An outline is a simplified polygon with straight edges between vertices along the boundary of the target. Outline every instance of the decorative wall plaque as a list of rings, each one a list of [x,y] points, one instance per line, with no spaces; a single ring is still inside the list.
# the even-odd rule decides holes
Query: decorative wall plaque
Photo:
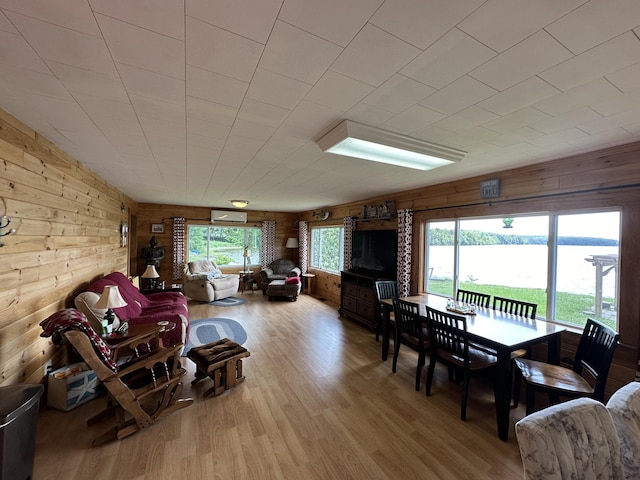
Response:
[[[500,196],[500,179],[493,179],[492,180],[482,181],[480,184],[480,194],[482,199],[491,198],[495,198]]]

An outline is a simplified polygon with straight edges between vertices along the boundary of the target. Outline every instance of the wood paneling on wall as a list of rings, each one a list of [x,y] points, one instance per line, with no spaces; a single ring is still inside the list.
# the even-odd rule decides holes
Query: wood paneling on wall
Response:
[[[138,207],[137,224],[137,270],[136,274],[141,275],[145,268],[145,263],[141,256],[142,248],[148,247],[151,237],[155,235],[158,245],[165,248],[165,254],[160,266],[160,280],[164,280],[168,283],[172,283],[173,239],[173,217],[184,217],[188,223],[210,225],[211,212],[212,208],[140,203]],[[298,214],[290,213],[266,212],[251,210],[247,210],[247,224],[216,223],[215,225],[246,226],[253,226],[260,227],[262,221],[270,220],[276,222],[275,258],[289,258],[298,263],[297,252],[293,252],[285,248],[287,237],[298,237],[298,231],[295,222],[298,218]],[[164,224],[164,234],[151,233],[151,224]],[[237,268],[220,268],[225,272],[236,272],[242,269],[242,265]]]
[[[411,208],[414,212],[414,265],[412,279],[412,291],[419,292],[418,277],[420,259],[416,252],[420,252],[419,222],[434,219],[498,215],[591,208],[620,207],[622,211],[619,292],[619,317],[620,343],[611,373],[610,390],[632,379],[636,369],[640,339],[640,267],[640,252],[635,245],[640,231],[640,142],[627,145],[551,161],[534,165],[373,198],[329,208],[331,219],[340,219],[347,215],[358,217],[362,204],[379,204],[386,200],[394,200],[397,209]],[[339,298],[339,276],[324,273],[322,281],[315,283],[315,295],[331,299]],[[501,197],[485,201],[480,196],[480,181],[496,178],[501,180]],[[303,218],[313,223],[312,212],[306,212]],[[574,337],[567,345],[577,344]],[[566,339],[571,339],[576,334],[568,334]]]
[[[2,238],[4,246],[0,248],[0,385],[42,381],[45,366],[62,360],[63,352],[52,346],[50,339],[41,338],[39,322],[56,311],[71,305],[76,293],[94,279],[112,271],[127,273],[128,249],[121,247],[120,225],[136,207],[134,202],[27,126],[0,109],[0,198],[0,214],[12,216],[10,227],[16,229],[16,233]]]

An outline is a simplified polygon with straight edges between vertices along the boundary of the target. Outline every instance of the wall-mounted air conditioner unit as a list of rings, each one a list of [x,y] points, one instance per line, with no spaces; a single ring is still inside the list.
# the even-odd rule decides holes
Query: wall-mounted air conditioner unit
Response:
[[[247,216],[246,212],[231,211],[227,211],[211,210],[211,223],[220,222],[245,223],[247,222]]]

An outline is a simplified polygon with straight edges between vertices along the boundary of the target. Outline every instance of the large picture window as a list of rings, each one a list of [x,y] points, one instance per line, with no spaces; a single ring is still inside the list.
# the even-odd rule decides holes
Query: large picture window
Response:
[[[344,231],[343,227],[315,227],[311,229],[311,244],[310,267],[334,273],[339,273],[344,267]]]
[[[452,297],[458,288],[532,302],[538,304],[537,317],[581,327],[589,317],[617,328],[617,289],[620,219],[620,211],[576,212],[512,217],[466,218],[453,220],[426,222],[425,268],[424,279],[425,291]]]
[[[219,266],[239,266],[244,267],[245,263],[244,253],[247,246],[247,254],[246,263],[247,267],[261,265],[261,229],[254,227],[236,227],[220,226],[188,225],[188,261],[207,259],[213,261]]]

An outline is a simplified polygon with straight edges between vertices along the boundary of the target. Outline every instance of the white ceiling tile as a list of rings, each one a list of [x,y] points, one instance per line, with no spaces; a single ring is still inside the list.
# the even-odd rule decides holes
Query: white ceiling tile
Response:
[[[442,113],[448,114],[452,114],[464,109],[496,94],[496,90],[468,76],[464,76],[449,85],[423,100],[419,104]]]
[[[595,101],[592,101],[591,108],[603,116],[611,116],[621,113],[637,111],[640,104],[640,89],[635,89],[623,94],[607,99],[605,99],[599,102]]]
[[[555,145],[559,143],[568,143],[587,136],[588,134],[581,130],[576,128],[569,128],[564,130],[543,136],[529,141],[533,144],[542,147],[547,147]]]
[[[486,0],[468,0],[461,2],[453,2],[446,0],[386,0],[373,17],[371,23],[399,38],[421,49],[425,49],[481,5]]]
[[[566,0],[559,2],[555,0],[538,0],[534,2],[527,0],[489,0],[458,24],[459,28],[494,50],[498,52],[503,52],[546,26],[551,22],[574,9],[589,0]]]
[[[441,88],[462,76],[471,70],[481,65],[495,56],[495,52],[460,30],[455,28],[448,32],[422,53],[414,60],[401,70],[402,74],[435,88]]]
[[[282,4],[284,0],[245,0],[238,2],[223,0],[185,0],[186,14],[193,17],[232,32],[265,44],[271,32],[272,28]]]
[[[628,124],[635,124],[638,120],[637,111],[628,111],[606,117],[599,118],[583,122],[578,124],[578,128],[579,128],[591,134],[595,134],[618,128],[619,127],[623,127]]]
[[[580,54],[625,32],[640,25],[640,3],[636,0],[591,0],[544,28],[559,41],[575,54]]]
[[[98,72],[109,74],[115,73],[115,69],[110,55],[102,38],[68,29],[49,23],[13,13],[7,13],[7,15],[33,49],[37,51],[39,56],[44,59],[75,66]]]
[[[245,98],[238,114],[238,118],[268,126],[277,127],[282,124],[282,123],[291,112],[291,110],[273,105],[271,105],[254,100],[250,98]]]
[[[188,31],[186,60],[187,64],[211,71],[229,76],[236,79],[248,82],[252,77],[263,49],[263,45],[259,43],[198,20],[187,17],[187,23]]]
[[[310,89],[311,85],[286,77],[264,69],[258,68],[247,93],[247,97],[267,104],[277,106],[288,109],[293,109],[304,97]]]
[[[231,135],[234,135],[251,139],[259,140],[259,147],[261,147],[264,141],[268,140],[272,136],[276,129],[273,127],[267,126],[263,124],[251,122],[240,118],[238,118],[232,128]]]
[[[172,123],[175,129],[184,131],[185,125],[185,109],[184,105],[177,104],[170,102],[161,101],[153,98],[131,95],[130,98],[137,115],[140,118],[149,118],[160,119]]]
[[[0,31],[0,64],[9,65],[14,67],[27,69],[42,73],[50,73],[46,65],[21,35]]]
[[[91,7],[94,11],[149,30],[181,40],[185,39],[184,30],[184,0],[136,0],[132,2],[128,0],[89,0]]]
[[[343,47],[347,45],[364,25],[377,8],[382,4],[383,0],[353,0],[346,2],[342,0],[325,0],[321,1],[313,0],[287,0],[284,4],[278,18],[286,22]]]
[[[230,127],[234,122],[238,112],[238,108],[233,107],[197,98],[188,95],[186,99],[187,111],[187,119],[195,119]]]
[[[623,92],[628,92],[635,89],[640,89],[640,63],[636,63],[636,64],[605,76],[605,78]]]
[[[120,63],[116,65],[125,87],[128,94],[153,98],[177,104],[184,105],[185,101],[185,80],[168,76]]]
[[[562,90],[566,90],[608,74],[625,68],[640,62],[640,41],[631,31],[598,46],[540,74],[540,77]]]
[[[44,1],[38,0],[1,0],[0,7],[7,11],[16,12],[29,17],[51,24],[60,26],[65,28],[97,37],[102,37],[87,0]]]
[[[0,31],[9,33],[16,34],[18,33],[17,29],[14,27],[4,13],[0,10]]]
[[[368,125],[378,126],[392,117],[394,113],[363,103],[359,103],[345,113],[344,118]]]
[[[368,24],[360,32],[333,64],[331,69],[350,77],[377,87],[392,76],[420,53],[418,49],[372,25]]]
[[[247,83],[211,72],[193,67],[187,65],[187,95],[216,103],[238,108],[240,105],[247,89],[248,85]]]
[[[472,71],[470,75],[496,89],[501,91],[566,60],[573,56],[570,52],[544,31],[540,31],[479,67]]]
[[[436,123],[434,126],[453,132],[461,132],[484,124],[499,118],[496,114],[478,107],[476,106],[472,106],[446,118]]]
[[[342,52],[342,48],[325,40],[286,23],[277,21],[260,61],[260,67],[285,76],[307,83],[316,83],[331,64],[338,56]]]
[[[302,101],[294,110],[278,130],[279,134],[289,135],[305,139],[305,143],[324,131],[333,123],[338,119],[341,118],[342,112],[320,105],[306,101]]]
[[[108,46],[109,51],[114,61],[180,79],[185,79],[185,46],[184,42],[125,22],[98,14],[96,16]]]
[[[47,63],[51,70],[65,88],[74,95],[78,93],[90,95],[123,103],[127,103],[129,99],[120,79],[118,76],[95,72],[88,70],[51,61]]]
[[[306,96],[307,100],[341,111],[345,111],[357,104],[360,100],[372,91],[373,87],[364,83],[357,81],[335,72],[328,70],[309,92]]]
[[[435,92],[435,89],[399,74],[395,74],[374,91],[362,100],[362,102],[393,113],[399,113],[425,98]]]
[[[531,127],[546,134],[554,133],[565,130],[565,131],[577,124],[579,125],[583,123],[603,118],[602,116],[590,108],[588,107],[582,107],[577,109],[555,117],[543,120],[539,122],[531,124]]]
[[[493,130],[503,133],[511,132],[520,128],[526,127],[551,117],[548,115],[536,109],[530,107],[526,107],[516,112],[512,113],[494,121],[488,122],[485,126]]]
[[[609,82],[603,79],[597,79],[592,81],[568,90],[538,102],[533,105],[536,108],[551,115],[556,116],[576,109],[583,106],[598,104],[605,101],[614,100],[622,97],[622,93]]]
[[[508,114],[559,93],[560,91],[537,77],[532,77],[491,97],[477,104],[483,108],[492,112],[502,115]]]
[[[442,119],[445,116],[441,113],[419,105],[415,105],[385,122],[383,126],[394,131],[406,134],[422,129]]]
[[[3,65],[0,77],[0,85],[12,91],[18,91],[28,93],[32,95],[41,96],[54,97],[67,100],[72,100],[71,96],[57,78],[49,73],[43,73],[26,70],[6,65]]]

